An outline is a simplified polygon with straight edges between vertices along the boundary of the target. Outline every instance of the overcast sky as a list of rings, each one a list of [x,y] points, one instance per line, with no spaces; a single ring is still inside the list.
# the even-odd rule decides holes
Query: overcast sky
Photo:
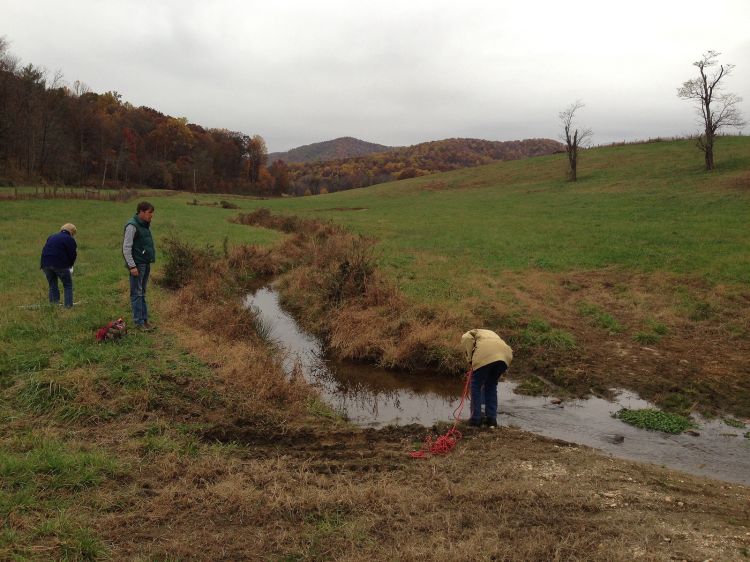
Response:
[[[95,92],[114,90],[135,106],[145,105],[201,125],[263,135],[271,152],[347,135],[395,147],[457,136],[501,140],[560,136],[558,112],[579,98],[586,104],[579,114],[579,123],[594,130],[593,144],[687,134],[696,130],[694,109],[675,95],[680,84],[698,73],[692,65],[709,48],[722,53],[720,61],[737,65],[725,88],[743,97],[742,111],[750,119],[750,0],[633,0],[617,3],[600,0],[559,1],[385,0],[376,1],[193,0],[0,0],[0,33],[10,41],[10,50],[22,62],[62,71],[67,82],[83,81]]]

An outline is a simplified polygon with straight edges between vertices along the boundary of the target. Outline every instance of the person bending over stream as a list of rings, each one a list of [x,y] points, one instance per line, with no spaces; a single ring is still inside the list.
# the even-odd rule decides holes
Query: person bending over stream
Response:
[[[77,244],[74,238],[77,232],[75,225],[66,222],[61,228],[59,232],[48,237],[41,254],[40,266],[48,282],[49,288],[48,294],[50,304],[59,304],[60,298],[58,279],[62,282],[65,308],[73,308],[73,285],[72,274],[77,255]]]
[[[497,406],[498,402],[497,389],[498,382],[502,374],[506,372],[511,363],[513,356],[512,349],[495,332],[485,329],[473,329],[463,334],[461,341],[472,372],[471,377],[471,410],[469,425],[474,426],[480,426],[497,427]],[[484,403],[484,416],[482,416],[482,407]]]

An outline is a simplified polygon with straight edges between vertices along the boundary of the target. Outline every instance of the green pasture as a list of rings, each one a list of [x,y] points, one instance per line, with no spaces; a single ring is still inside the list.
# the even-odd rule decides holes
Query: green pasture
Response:
[[[701,156],[691,141],[676,141],[591,149],[581,154],[578,183],[565,182],[565,155],[558,155],[501,163],[320,196],[239,203],[242,208],[268,207],[275,212],[287,212],[328,219],[375,237],[380,241],[380,261],[408,293],[424,301],[459,294],[466,272],[480,270],[492,275],[505,270],[521,271],[530,267],[562,272],[620,266],[640,271],[661,271],[702,276],[713,282],[750,283],[750,228],[750,138],[728,137],[719,139],[716,171],[704,173]]]
[[[126,220],[135,213],[135,203],[55,199],[40,200],[3,201],[0,216],[0,285],[3,297],[0,302],[0,375],[21,371],[33,372],[55,364],[70,368],[97,360],[89,355],[100,353],[101,349],[89,345],[94,329],[122,315],[128,320],[130,308],[126,272],[121,252],[122,234]],[[226,220],[232,212],[225,209],[187,205],[184,198],[165,196],[150,198],[156,208],[153,227],[157,240],[170,235],[221,249],[226,238],[231,243],[270,243],[280,236],[275,232],[233,224]],[[81,304],[70,311],[48,306],[46,281],[39,268],[40,253],[46,238],[67,221],[77,225],[78,259],[74,268],[74,301]],[[83,357],[76,359],[79,350]],[[160,289],[153,284],[153,292]]]
[[[57,231],[62,224],[69,222],[76,224],[79,257],[74,269],[75,301],[82,299],[96,308],[109,308],[114,295],[125,297],[112,289],[114,284],[127,281],[121,251],[123,224],[134,214],[136,202],[121,203],[104,201],[41,199],[37,200],[1,201],[2,211],[0,215],[0,282],[5,294],[12,297],[15,302],[4,299],[4,305],[27,306],[42,303],[46,300],[46,289],[40,281],[44,280],[39,268],[39,256],[47,236]],[[230,244],[249,243],[269,243],[278,238],[278,234],[262,229],[252,229],[226,221],[234,211],[213,207],[186,205],[188,199],[180,196],[147,197],[156,207],[153,228],[156,238],[172,235],[199,245],[210,244],[220,249],[226,237]]]
[[[0,509],[4,523],[0,527],[0,560],[46,560],[54,551],[64,560],[94,560],[106,555],[106,547],[93,535],[83,514],[96,508],[96,491],[105,481],[121,473],[120,461],[55,429],[70,424],[93,425],[122,416],[151,402],[180,396],[179,379],[207,376],[209,369],[177,346],[167,335],[132,333],[117,345],[96,344],[94,330],[121,315],[130,321],[127,277],[120,248],[124,222],[134,214],[136,203],[56,199],[40,200],[0,201],[0,355]],[[186,198],[163,196],[149,199],[155,204],[154,230],[158,240],[170,235],[222,250],[225,238],[234,243],[270,243],[280,236],[275,232],[236,225],[226,220],[233,212],[221,208],[186,205]],[[79,304],[70,310],[48,305],[46,281],[38,266],[44,240],[66,222],[77,224],[79,256],[74,273],[74,299]],[[112,405],[86,403],[78,394],[87,383],[117,398]],[[164,446],[169,435],[145,436],[143,446],[149,450]],[[178,452],[193,450],[188,439],[178,435],[173,447]],[[152,301],[159,298],[160,288],[152,284]]]
[[[275,232],[236,225],[227,220],[238,212],[264,207],[275,211],[334,221],[378,240],[378,260],[406,293],[422,301],[443,300],[462,293],[464,281],[474,271],[492,275],[531,268],[562,272],[617,266],[645,272],[659,271],[703,277],[711,282],[750,283],[750,228],[750,139],[743,137],[721,137],[717,149],[717,170],[704,173],[700,155],[691,141],[672,141],[586,150],[580,157],[580,181],[566,183],[564,154],[490,165],[326,195],[263,200],[210,194],[148,195],[156,207],[154,229],[157,239],[171,234],[198,244],[270,243],[282,236]],[[93,323],[129,309],[120,249],[122,224],[133,213],[134,202],[55,200],[0,201],[0,281],[5,298],[0,306],[7,322],[46,300],[45,280],[38,270],[38,255],[46,237],[66,221],[77,224],[80,257],[75,272],[75,299],[87,302],[84,314],[97,311]],[[240,211],[220,208],[220,200],[230,200]]]
[[[750,138],[723,137],[717,146],[717,169],[710,173],[703,172],[701,156],[691,141],[674,141],[591,149],[581,154],[579,182],[566,183],[564,154],[500,163],[320,196],[263,200],[212,194],[148,196],[157,207],[154,228],[157,238],[171,233],[202,244],[266,243],[279,239],[278,233],[235,225],[226,220],[234,214],[259,208],[333,221],[378,239],[378,260],[406,293],[422,301],[444,300],[462,294],[467,276],[476,271],[492,276],[506,270],[519,271],[531,268],[562,272],[617,266],[645,272],[659,271],[703,277],[711,282],[750,283],[750,228]],[[63,200],[0,201],[4,211],[0,217],[0,279],[4,292],[16,306],[43,302],[45,289],[36,261],[45,237],[66,221],[76,223],[81,257],[76,267],[76,300],[85,299],[98,310],[127,309],[125,292],[112,290],[113,284],[124,283],[119,248],[122,224],[131,213],[135,203]],[[220,208],[220,200],[229,200],[241,210]]]

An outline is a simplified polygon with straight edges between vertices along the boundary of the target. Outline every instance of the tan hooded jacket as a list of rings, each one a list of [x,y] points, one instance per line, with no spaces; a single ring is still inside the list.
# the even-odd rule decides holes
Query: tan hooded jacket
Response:
[[[490,330],[482,329],[474,329],[463,334],[461,342],[465,352],[467,360],[471,363],[472,370],[476,370],[484,366],[497,361],[504,361],[509,368],[513,357],[512,350],[497,334]]]

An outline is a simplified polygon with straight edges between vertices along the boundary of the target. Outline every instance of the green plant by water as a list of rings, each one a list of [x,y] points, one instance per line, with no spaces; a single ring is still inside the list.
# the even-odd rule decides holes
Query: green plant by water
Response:
[[[616,418],[636,427],[674,434],[678,434],[690,428],[695,427],[695,424],[687,417],[677,414],[669,413],[654,409],[638,409],[636,410],[624,408],[612,415]]]

